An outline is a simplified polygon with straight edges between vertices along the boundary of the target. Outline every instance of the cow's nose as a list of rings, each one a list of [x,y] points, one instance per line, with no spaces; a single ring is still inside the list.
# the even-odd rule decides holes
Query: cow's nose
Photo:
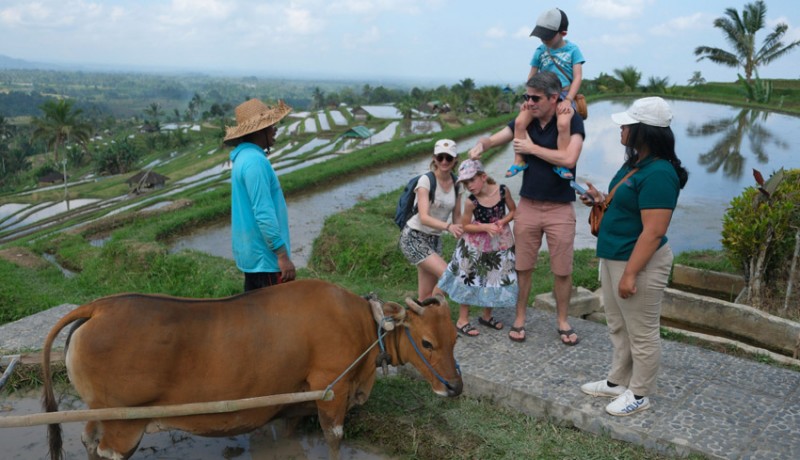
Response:
[[[463,380],[459,377],[456,381],[452,381],[447,383],[448,396],[451,397],[459,396],[462,392],[463,388]]]

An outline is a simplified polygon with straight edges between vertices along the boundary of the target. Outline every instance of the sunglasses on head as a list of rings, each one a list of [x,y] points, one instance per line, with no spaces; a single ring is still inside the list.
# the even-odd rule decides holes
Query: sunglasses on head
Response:
[[[546,96],[524,94],[520,96],[522,97],[521,98],[526,101],[534,101],[532,102],[537,103],[542,99],[546,97]]]
[[[436,155],[435,159],[439,162],[445,162],[445,161],[449,162],[454,160],[454,157],[451,156],[447,154],[440,154]]]

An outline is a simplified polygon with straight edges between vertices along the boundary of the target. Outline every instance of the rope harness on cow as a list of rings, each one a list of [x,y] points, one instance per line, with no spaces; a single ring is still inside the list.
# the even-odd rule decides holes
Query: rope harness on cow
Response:
[[[390,318],[384,318],[378,326],[378,339],[371,345],[349,366],[324,390],[327,395],[329,391],[332,392],[333,387],[339,381],[360,361],[378,344],[380,344],[381,349],[385,355],[385,351],[383,343],[383,338],[389,331],[383,329],[383,325],[385,322],[394,321]]]
[[[447,388],[452,391],[455,389],[449,382],[437,373],[426,358],[425,358],[413,339],[408,328],[405,328],[406,334],[414,349],[418,355],[437,379]],[[460,367],[456,359],[455,364],[457,373],[461,375]]]
[[[377,330],[378,338],[346,369],[325,389],[325,394],[332,390],[335,385],[339,381],[378,344],[380,346],[381,352],[376,363],[383,367],[385,376],[387,372],[387,365],[391,363],[391,357],[386,351],[383,339],[389,331],[385,330],[383,326],[385,322],[393,322],[393,319],[384,317],[378,325]],[[455,388],[435,370],[423,354],[412,337],[408,327],[404,327],[407,337],[418,356],[437,379],[441,383],[452,392]],[[457,360],[455,364],[458,375],[462,375]]]

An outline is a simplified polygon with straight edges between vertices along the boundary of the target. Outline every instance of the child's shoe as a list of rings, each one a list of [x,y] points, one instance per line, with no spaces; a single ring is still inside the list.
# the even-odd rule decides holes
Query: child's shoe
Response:
[[[528,167],[527,162],[526,164],[520,165],[516,164],[512,164],[510,168],[506,171],[505,177],[512,177],[521,172],[527,169]]]

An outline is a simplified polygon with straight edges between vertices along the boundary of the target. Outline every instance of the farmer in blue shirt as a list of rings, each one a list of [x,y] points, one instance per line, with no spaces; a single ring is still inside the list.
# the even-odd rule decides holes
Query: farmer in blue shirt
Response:
[[[232,165],[231,184],[232,190],[231,225],[233,255],[237,266],[245,274],[244,291],[273,285],[294,280],[296,275],[294,265],[290,258],[291,253],[287,206],[279,181],[268,158],[270,146],[274,145],[278,122],[293,109],[281,101],[273,108],[256,99],[250,99],[235,108],[237,125],[226,129],[224,143],[235,147],[230,154]]]

